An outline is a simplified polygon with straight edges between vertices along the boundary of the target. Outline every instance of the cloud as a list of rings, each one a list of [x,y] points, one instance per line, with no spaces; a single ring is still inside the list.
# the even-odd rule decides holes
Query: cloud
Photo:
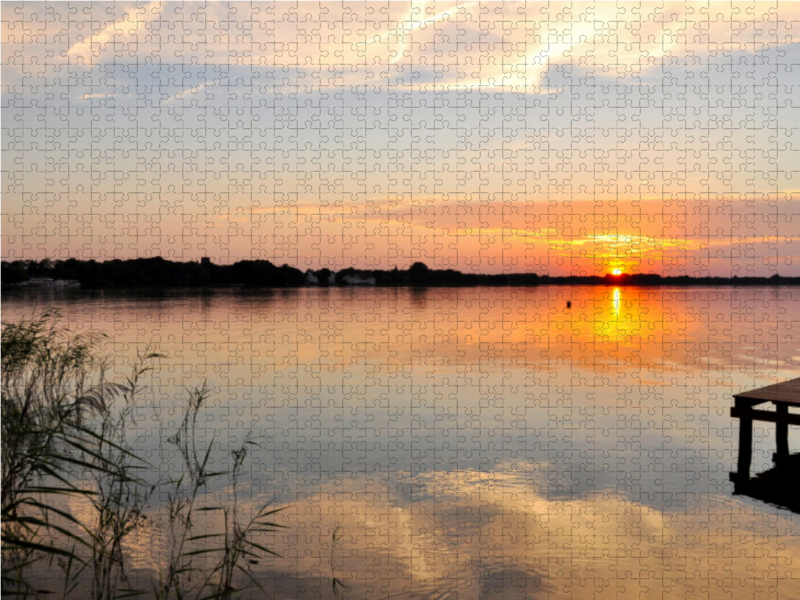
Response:
[[[640,8],[609,3],[547,7],[513,3],[499,5],[410,3],[378,9],[366,5],[361,9],[331,5],[313,9],[281,3],[243,10],[223,4],[212,4],[189,12],[178,4],[156,3],[128,11],[124,16],[71,46],[66,54],[72,60],[94,65],[107,61],[158,57],[159,62],[273,67],[290,83],[323,88],[334,86],[396,85],[405,90],[437,89],[446,90],[490,89],[541,94],[564,90],[550,81],[557,66],[581,70],[593,76],[633,82],[646,71],[676,64],[690,65],[720,56],[722,52],[760,52],[791,41],[790,24],[800,19],[800,4],[781,5],[779,11],[770,5],[703,7],[683,3]]]
[[[121,20],[113,22],[87,38],[81,39],[72,45],[67,52],[67,56],[73,61],[88,64],[96,64],[104,59],[109,50],[116,55],[119,45],[129,45],[128,50],[122,50],[126,55],[131,51],[130,44],[147,45],[145,35],[148,23],[159,16],[163,6],[161,2],[152,2],[142,7],[135,5],[130,12],[126,12]]]
[[[215,80],[203,83],[188,89],[182,91],[177,93],[162,103],[162,105],[184,98],[185,96],[194,95],[206,88],[219,84],[219,80],[215,78]]]

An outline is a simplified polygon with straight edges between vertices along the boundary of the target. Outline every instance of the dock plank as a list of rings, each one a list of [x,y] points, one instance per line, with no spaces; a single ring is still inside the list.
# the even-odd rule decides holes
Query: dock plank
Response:
[[[800,378],[796,378],[779,383],[734,395],[734,400],[765,402],[769,401],[786,403],[791,405],[800,406]]]
[[[744,409],[733,407],[730,412],[731,418],[749,419],[755,421],[759,421],[790,425],[800,425],[800,414],[792,414],[784,412]],[[777,436],[780,440],[780,435]]]

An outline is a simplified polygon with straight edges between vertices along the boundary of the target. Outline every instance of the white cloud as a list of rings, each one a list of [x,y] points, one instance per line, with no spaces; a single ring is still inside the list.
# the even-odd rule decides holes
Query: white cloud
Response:
[[[208,87],[216,85],[220,82],[217,78],[215,80],[203,83],[188,89],[182,91],[177,93],[162,103],[163,104],[171,103],[171,102],[182,99],[186,96],[190,96],[196,94],[202,90]]]
[[[67,56],[74,62],[81,62],[85,64],[95,64],[102,61],[109,50],[114,54],[119,45],[128,45],[129,53],[131,43],[146,45],[149,43],[145,35],[148,23],[160,14],[162,7],[162,2],[152,2],[142,7],[136,6],[126,13],[123,19],[106,26],[96,33],[73,44],[67,52]]]

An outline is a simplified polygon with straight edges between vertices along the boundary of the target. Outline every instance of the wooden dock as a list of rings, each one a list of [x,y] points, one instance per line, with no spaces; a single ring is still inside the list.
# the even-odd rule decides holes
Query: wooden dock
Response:
[[[788,425],[800,425],[800,414],[789,413],[789,407],[800,407],[800,377],[791,380],[734,395],[734,405],[731,409],[731,417],[740,419],[739,440],[739,453],[736,473],[730,473],[733,482],[746,483],[750,478],[750,466],[752,458],[752,449],[753,421],[759,421],[776,423],[776,451],[772,459],[777,466],[789,458],[788,437]],[[770,402],[774,404],[775,411],[760,410],[753,407]]]

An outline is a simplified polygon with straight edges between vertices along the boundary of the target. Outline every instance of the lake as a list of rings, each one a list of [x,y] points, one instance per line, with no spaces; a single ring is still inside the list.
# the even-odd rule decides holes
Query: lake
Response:
[[[734,393],[800,376],[800,288],[635,288],[550,286],[533,288],[315,288],[265,291],[237,290],[143,292],[3,290],[3,321],[30,317],[37,308],[56,308],[70,329],[105,331],[110,376],[125,377],[138,350],[149,344],[166,355],[148,376],[132,440],[162,475],[177,471],[179,462],[163,441],[177,429],[187,388],[209,383],[211,400],[200,421],[202,442],[217,441],[220,462],[249,435],[260,444],[247,463],[247,502],[271,501],[287,508],[278,518],[287,527],[269,539],[282,556],[253,568],[269,592],[280,598],[333,598],[332,576],[345,583],[344,597],[573,598],[800,598],[800,515],[733,492],[728,473],[736,470],[738,421],[729,417]],[[755,425],[753,473],[771,468],[775,426],[761,423]],[[161,534],[157,528],[130,547],[138,570],[156,569]],[[800,434],[790,427],[789,448],[800,448]]]

